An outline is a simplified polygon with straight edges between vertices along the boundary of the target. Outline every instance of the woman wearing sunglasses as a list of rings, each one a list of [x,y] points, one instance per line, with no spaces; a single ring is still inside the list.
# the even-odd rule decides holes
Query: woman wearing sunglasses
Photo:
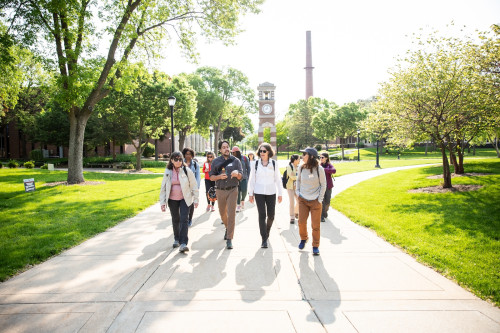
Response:
[[[196,209],[198,205],[198,197],[199,193],[196,179],[194,174],[189,167],[188,169],[183,161],[183,156],[181,152],[177,151],[172,154],[169,162],[166,168],[162,182],[160,193],[160,203],[162,212],[166,212],[167,203],[172,217],[172,224],[174,236],[173,248],[179,247],[179,252],[185,252],[189,251],[188,244],[188,222],[190,207],[192,204]]]
[[[300,250],[304,249],[305,244],[308,240],[307,224],[307,220],[310,214],[311,218],[313,255],[319,255],[320,233],[320,222],[322,210],[322,203],[326,189],[326,177],[323,168],[319,165],[318,158],[318,154],[316,148],[308,147],[304,150],[300,150],[303,154],[303,160],[304,164],[299,167],[298,171],[298,175],[296,183],[296,193],[298,197],[299,207],[299,233],[301,240],[298,247]]]
[[[281,176],[276,162],[270,158],[275,154],[270,144],[266,143],[262,143],[258,149],[257,155],[260,159],[256,161],[254,166],[250,169],[249,188],[249,201],[253,203],[255,199],[258,211],[260,232],[262,239],[261,248],[268,248],[268,241],[269,233],[275,217],[276,193],[278,194],[278,203],[282,202],[282,189]]]
[[[320,159],[321,165],[325,171],[327,186],[322,204],[322,209],[321,222],[325,222],[328,215],[328,210],[330,205],[332,189],[333,187],[333,182],[332,178],[336,171],[335,167],[330,163],[329,156],[328,152],[322,152],[320,155]]]

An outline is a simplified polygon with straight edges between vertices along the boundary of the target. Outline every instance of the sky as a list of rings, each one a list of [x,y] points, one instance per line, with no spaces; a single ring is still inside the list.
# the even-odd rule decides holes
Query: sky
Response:
[[[335,0],[267,0],[261,8],[261,14],[244,16],[240,27],[246,31],[236,37],[236,45],[227,47],[219,43],[206,44],[201,39],[197,45],[200,56],[198,64],[193,64],[182,58],[174,44],[166,52],[166,59],[159,68],[171,75],[194,72],[198,66],[234,67],[248,76],[251,88],[255,89],[257,99],[257,85],[266,82],[275,83],[275,106],[278,120],[282,119],[290,105],[305,97],[306,30],[311,31],[314,96],[327,99],[340,105],[376,95],[380,84],[389,78],[388,70],[396,65],[396,60],[412,47],[410,36],[421,28],[442,30],[453,21],[456,27],[462,27],[471,34],[475,29],[486,31],[493,24],[500,24],[500,0]],[[253,119],[256,126],[256,115]]]

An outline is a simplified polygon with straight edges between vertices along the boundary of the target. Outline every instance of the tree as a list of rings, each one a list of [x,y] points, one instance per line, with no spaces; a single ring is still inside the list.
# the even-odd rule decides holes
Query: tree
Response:
[[[326,149],[328,149],[328,141],[334,138],[339,131],[337,127],[338,125],[335,120],[335,114],[339,107],[334,103],[330,103],[324,100],[324,107],[313,117],[312,122],[313,132],[314,136],[326,144]]]
[[[194,2],[186,0],[161,0],[155,1],[137,0],[104,2],[85,0],[75,1],[7,0],[2,3],[2,12],[11,14],[5,18],[15,39],[30,47],[49,62],[57,66],[59,73],[59,102],[69,114],[70,132],[68,168],[68,184],[84,182],[82,158],[84,135],[86,124],[96,105],[118,84],[127,85],[122,79],[122,69],[132,58],[146,55],[154,58],[159,57],[163,42],[172,40],[172,32],[188,57],[195,58],[196,33],[195,25],[203,37],[220,39],[226,43],[230,43],[239,31],[237,26],[240,15],[250,12],[256,13],[263,0],[250,0],[242,2],[234,0],[202,0]],[[110,40],[104,56],[98,55],[99,44],[106,40]],[[104,27],[100,31],[97,27]]]
[[[174,131],[176,131],[179,136],[179,150],[183,150],[184,146],[185,138],[195,126],[195,118],[197,105],[196,96],[197,98],[197,93],[189,83],[184,75],[173,77],[169,90],[169,94],[176,97],[176,103],[174,109]],[[159,139],[159,136],[155,134],[155,138]]]
[[[328,102],[316,97],[311,97],[307,100],[299,100],[296,104],[292,104],[289,106],[289,110],[286,116],[289,120],[290,124],[289,129],[289,137],[294,146],[300,149],[307,146],[313,146],[317,140],[310,128],[313,118],[319,111],[324,109]]]
[[[340,138],[341,142],[342,152],[342,160],[344,157],[344,146],[348,138],[356,135],[359,124],[366,117],[366,113],[356,104],[354,103],[345,104],[345,105],[335,110],[333,118],[331,121],[334,125],[335,131],[336,136]]]

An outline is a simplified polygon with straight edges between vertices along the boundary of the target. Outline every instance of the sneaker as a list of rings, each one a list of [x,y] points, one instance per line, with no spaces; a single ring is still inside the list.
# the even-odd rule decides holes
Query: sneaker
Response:
[[[179,252],[185,252],[189,251],[189,249],[186,244],[181,244],[179,250]]]
[[[192,220],[189,220],[188,223],[188,227],[191,227],[192,225]]]
[[[313,247],[313,255],[319,255],[320,254],[319,249],[318,247]]]
[[[241,206],[239,205],[237,205],[236,210],[236,212],[240,212],[241,210]]]
[[[173,248],[176,248],[180,246],[179,241],[175,240],[177,241],[174,241],[173,246]]]
[[[322,217],[321,220],[321,222],[325,222],[325,217]]]
[[[226,228],[224,236],[224,240],[227,240],[227,230]]]
[[[295,223],[295,219],[290,219],[290,224],[294,224]]]
[[[229,239],[226,241],[226,248],[229,249],[233,249],[232,241]]]
[[[215,211],[215,207],[213,206],[211,206],[211,212],[214,212]]]
[[[211,205],[208,205],[206,209],[206,212],[209,212],[211,208]]]
[[[298,246],[298,247],[300,250],[304,249],[306,242],[307,244],[307,239],[305,240],[301,240]]]
[[[245,206],[244,208],[244,201],[241,201],[241,208],[240,206],[241,210],[244,210]]]
[[[268,248],[268,245],[267,240],[265,241],[263,241],[261,245],[261,248]]]

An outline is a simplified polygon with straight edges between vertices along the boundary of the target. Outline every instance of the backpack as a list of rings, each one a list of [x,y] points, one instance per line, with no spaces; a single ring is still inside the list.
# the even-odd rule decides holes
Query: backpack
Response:
[[[288,188],[286,187],[288,182],[288,178],[289,178],[287,173],[287,169],[285,169],[285,170],[282,177],[282,185],[284,189]],[[291,163],[290,166],[292,169],[293,171],[292,165],[291,167]]]
[[[258,164],[259,160],[257,160],[255,164],[255,172],[257,172]],[[273,165],[273,169],[275,170],[275,160],[271,160]]]
[[[210,202],[215,202],[217,199],[216,195],[216,191],[215,187],[210,187],[210,188],[207,193],[207,197]]]

